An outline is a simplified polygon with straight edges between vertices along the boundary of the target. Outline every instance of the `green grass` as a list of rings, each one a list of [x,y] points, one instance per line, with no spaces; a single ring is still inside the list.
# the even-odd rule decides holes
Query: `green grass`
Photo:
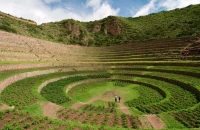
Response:
[[[126,104],[129,106],[135,106],[143,104],[144,105],[148,105],[154,103],[156,103],[164,99],[164,97],[157,91],[153,89],[146,86],[140,86],[135,89],[138,91],[138,92],[140,96],[139,97],[139,98],[127,101]]]
[[[41,105],[38,104],[40,103],[36,103],[28,106],[24,106],[23,110],[24,108],[24,110],[22,111],[27,112],[32,115],[37,116],[39,117],[43,115],[43,109]]]
[[[108,107],[108,102],[100,100],[98,100],[96,101],[91,103],[92,107],[93,106],[99,107],[98,106]]]
[[[138,98],[139,94],[138,93],[134,88],[138,86],[136,85],[128,85],[124,87],[118,86],[116,86],[114,82],[104,82],[102,83],[97,82],[93,83],[90,83],[79,85],[75,87],[70,90],[69,90],[68,94],[72,99],[83,102],[86,102],[96,97],[100,97],[101,100],[101,96],[107,92],[113,91],[116,95],[121,96],[121,99],[122,97],[123,101],[126,101]],[[111,95],[106,98],[109,101],[114,101],[114,96]],[[102,98],[104,98],[103,96]]]
[[[160,114],[159,117],[163,120],[166,125],[168,129],[186,129],[186,127],[180,123],[176,120],[175,121],[174,117],[168,114]]]

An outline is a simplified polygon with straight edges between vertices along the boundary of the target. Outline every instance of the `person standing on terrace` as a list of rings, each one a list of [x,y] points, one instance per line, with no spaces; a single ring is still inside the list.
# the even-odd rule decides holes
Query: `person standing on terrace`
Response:
[[[117,98],[118,98],[115,94],[115,102],[117,102]]]

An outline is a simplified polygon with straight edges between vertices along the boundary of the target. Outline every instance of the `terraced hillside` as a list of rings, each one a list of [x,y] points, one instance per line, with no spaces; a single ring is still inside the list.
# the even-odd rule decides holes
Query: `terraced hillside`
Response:
[[[199,43],[198,38],[189,38],[181,39],[138,42],[106,47],[84,47],[59,44],[22,36],[0,31],[0,100],[0,129],[8,130],[9,129],[48,129],[110,129],[160,129],[164,128],[169,129],[177,129],[200,128],[200,66]],[[115,95],[122,97],[120,102],[114,102]]]

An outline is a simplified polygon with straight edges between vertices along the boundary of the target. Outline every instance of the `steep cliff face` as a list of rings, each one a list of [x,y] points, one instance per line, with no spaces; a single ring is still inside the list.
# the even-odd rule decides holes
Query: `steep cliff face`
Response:
[[[94,32],[99,32],[101,29],[102,25],[100,24],[96,24],[98,25],[94,25],[94,26],[93,32],[96,33]]]
[[[117,20],[113,20],[115,21],[106,24],[104,29],[104,33],[106,34],[111,33],[113,35],[119,35],[121,33],[121,29],[119,25],[119,21]]]
[[[113,35],[117,35],[121,34],[120,22],[119,21],[116,17],[110,16],[104,19],[105,20],[99,21],[101,22],[95,25],[94,26],[93,32],[95,33],[96,32],[100,32],[102,30],[104,34],[108,35],[107,34],[109,33]]]
[[[79,25],[75,23],[68,21],[67,21],[64,26],[65,26],[66,29],[72,32],[71,33],[71,34],[77,36],[79,36],[81,34]]]
[[[90,38],[88,31],[79,21],[71,20],[66,20],[64,23],[64,28],[70,33],[65,36],[68,37],[70,41],[77,42],[81,45],[87,46],[88,45],[88,41]]]

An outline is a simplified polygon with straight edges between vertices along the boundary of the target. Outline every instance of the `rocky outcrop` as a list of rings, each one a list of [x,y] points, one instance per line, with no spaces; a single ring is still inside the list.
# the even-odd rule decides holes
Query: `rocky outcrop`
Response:
[[[191,55],[195,55],[200,54],[200,38],[197,38],[199,39],[192,44],[190,44],[184,48],[184,49],[180,51],[181,55],[186,56]]]
[[[73,23],[69,21],[68,20],[65,24],[65,28],[70,31],[71,31],[71,34],[77,36],[79,36],[81,33],[79,27],[79,25],[75,23]]]
[[[119,35],[121,33],[121,29],[119,25],[119,22],[116,20],[111,23],[106,24],[105,28],[104,29],[104,33],[106,34],[110,33],[114,35]]]
[[[99,32],[101,30],[101,26],[102,25],[98,24],[94,26],[94,28],[93,32]]]
[[[94,33],[98,32],[103,31],[103,33],[107,35],[109,33],[111,33],[113,35],[117,35],[121,34],[120,22],[114,17],[111,16],[105,19],[103,20],[105,21],[100,21],[102,22],[95,25],[94,26],[93,31]]]

